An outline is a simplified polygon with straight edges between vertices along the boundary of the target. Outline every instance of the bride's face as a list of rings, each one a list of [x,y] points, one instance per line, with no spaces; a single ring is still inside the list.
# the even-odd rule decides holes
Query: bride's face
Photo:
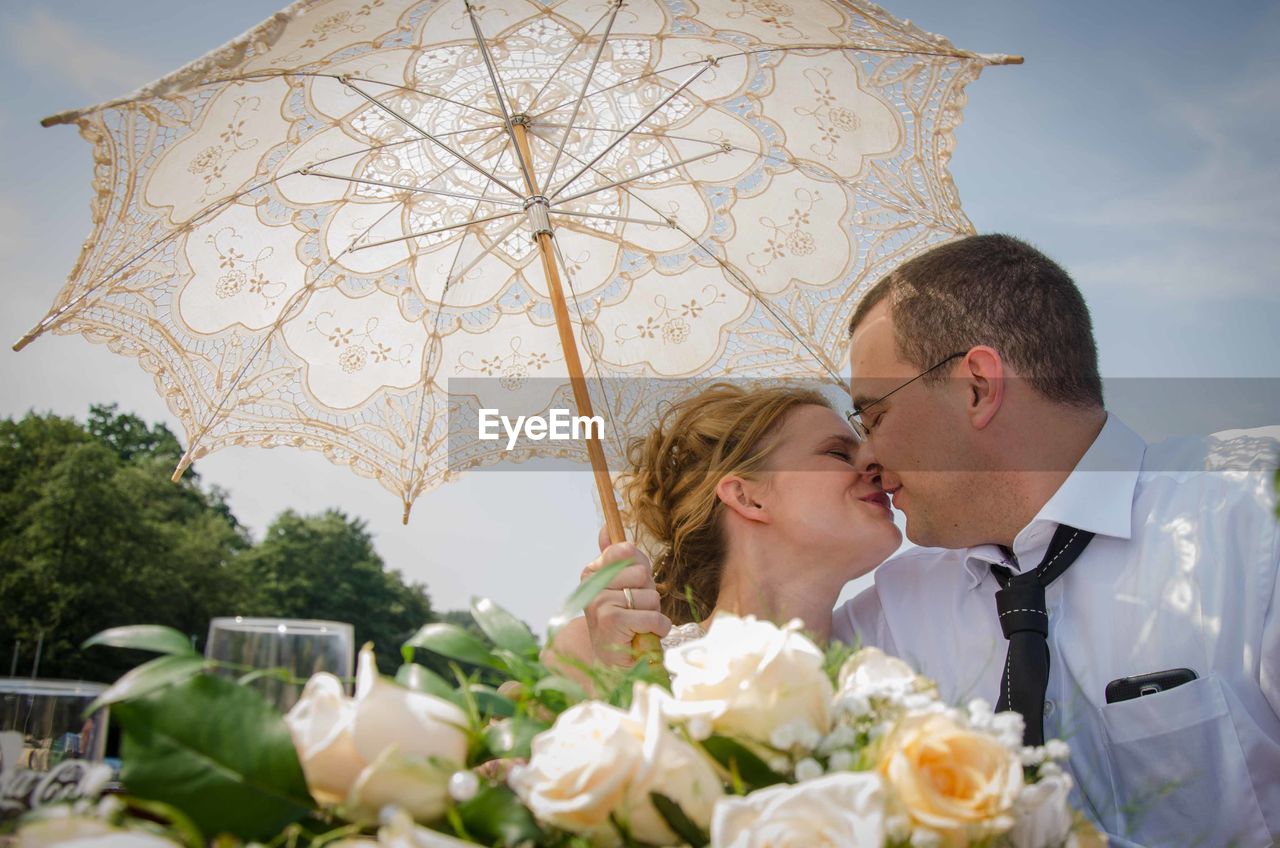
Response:
[[[855,438],[847,422],[838,414],[823,406],[807,405],[792,410],[783,421],[774,449],[769,455],[758,496],[770,515],[770,530],[785,544],[815,555],[816,560],[842,570],[846,581],[869,571],[893,553],[901,543],[901,533],[894,523],[890,502],[875,479],[858,469]]]

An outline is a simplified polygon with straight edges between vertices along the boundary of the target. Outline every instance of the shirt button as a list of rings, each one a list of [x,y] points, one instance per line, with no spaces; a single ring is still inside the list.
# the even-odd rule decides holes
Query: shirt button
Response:
[[[1054,702],[1050,700],[1045,700],[1043,706],[1043,715],[1047,718],[1054,714],[1056,708]]]

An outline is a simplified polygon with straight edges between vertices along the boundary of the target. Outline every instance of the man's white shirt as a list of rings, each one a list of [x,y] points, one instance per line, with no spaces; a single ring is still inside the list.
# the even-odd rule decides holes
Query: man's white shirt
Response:
[[[878,568],[874,585],[835,611],[833,637],[878,646],[915,664],[955,703],[979,696],[995,704],[1007,647],[996,612],[991,564],[1036,567],[1059,523],[1097,534],[1070,569],[1046,589],[1051,663],[1045,710],[1045,735],[1069,741],[1077,803],[1109,833],[1150,846],[1269,846],[1280,838],[1280,528],[1276,521],[1274,475],[1280,447],[1280,426],[1149,445],[1112,414],[1090,449],[1054,496],[1014,540],[1014,563],[996,545],[957,550],[914,547]],[[1198,679],[1153,695],[1107,705],[1104,689],[1114,679],[1185,667],[1194,670]]]

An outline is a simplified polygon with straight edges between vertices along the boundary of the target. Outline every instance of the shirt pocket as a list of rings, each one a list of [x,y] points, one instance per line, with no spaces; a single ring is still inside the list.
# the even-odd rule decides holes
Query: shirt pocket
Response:
[[[1223,845],[1233,841],[1243,846],[1271,844],[1221,684],[1215,676],[1210,675],[1163,692],[1102,706],[1102,715],[1107,737],[1119,833],[1145,845],[1176,846]]]

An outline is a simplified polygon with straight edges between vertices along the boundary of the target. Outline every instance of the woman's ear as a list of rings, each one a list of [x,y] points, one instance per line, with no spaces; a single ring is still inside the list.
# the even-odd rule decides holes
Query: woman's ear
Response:
[[[716,489],[717,496],[726,508],[747,521],[763,523],[770,523],[772,519],[768,510],[759,497],[761,484],[736,475],[727,475],[718,482]]]
[[[994,418],[1003,403],[1005,387],[1005,366],[999,353],[988,346],[976,346],[969,351],[961,366],[961,375],[967,382],[966,412],[974,429],[983,430]]]

